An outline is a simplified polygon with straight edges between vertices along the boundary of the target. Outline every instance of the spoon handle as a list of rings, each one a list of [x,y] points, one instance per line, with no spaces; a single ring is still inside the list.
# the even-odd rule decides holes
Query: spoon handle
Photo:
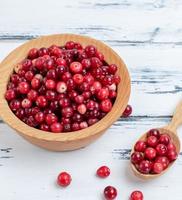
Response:
[[[175,132],[173,133],[177,133],[176,130],[178,127],[179,126],[182,124],[182,101],[180,101],[180,102],[177,106],[172,118],[171,122],[169,123],[168,128],[169,129],[173,131]]]

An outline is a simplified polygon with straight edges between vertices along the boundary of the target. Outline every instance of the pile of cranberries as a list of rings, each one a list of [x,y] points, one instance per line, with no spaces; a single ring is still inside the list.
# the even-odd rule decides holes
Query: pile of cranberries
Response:
[[[84,49],[80,43],[69,41],[63,46],[52,45],[48,48],[32,48],[28,53],[26,58],[14,68],[14,71],[10,78],[5,96],[10,108],[18,118],[30,126],[46,131],[50,131],[55,133],[75,131],[86,128],[102,119],[112,108],[114,102],[117,95],[117,86],[120,81],[120,77],[116,75],[117,67],[115,64],[107,64],[102,53],[98,51],[96,47],[92,45],[88,45]]]
[[[174,144],[171,138],[168,134],[160,134],[160,131],[157,129],[152,129],[147,133],[147,137],[145,141],[138,141],[135,145],[134,149],[135,151],[131,156],[131,161],[135,166],[138,171],[144,174],[159,174],[168,167],[170,163],[176,160],[177,156],[178,156],[175,145]]]
[[[69,173],[65,172],[62,172],[58,175],[57,179],[57,183],[59,186],[66,187],[71,184],[72,179],[71,175]],[[116,188],[112,186],[106,186],[103,192],[104,199],[109,200],[113,200],[117,198],[118,192]],[[97,169],[96,174],[99,178],[107,178],[110,174],[110,168],[106,166],[102,166]],[[130,196],[130,200],[143,200],[143,195],[141,191],[133,191]]]

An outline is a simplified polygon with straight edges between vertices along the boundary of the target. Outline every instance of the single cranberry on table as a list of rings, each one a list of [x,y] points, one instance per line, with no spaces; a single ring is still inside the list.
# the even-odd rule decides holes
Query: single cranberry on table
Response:
[[[122,117],[127,117],[131,115],[132,111],[132,107],[129,105],[128,104],[124,111],[122,115]]]
[[[98,168],[96,173],[98,177],[102,178],[106,178],[107,177],[110,175],[110,171],[109,167],[105,166],[102,166]]]
[[[143,200],[144,199],[143,194],[141,191],[133,191],[130,196],[130,200]]]
[[[66,172],[62,172],[58,175],[57,180],[57,184],[63,187],[67,187],[69,184],[70,186],[70,184],[72,180],[72,179],[70,174]]]
[[[104,190],[104,196],[106,200],[112,200],[116,199],[117,195],[117,189],[115,187],[111,186],[107,186]]]

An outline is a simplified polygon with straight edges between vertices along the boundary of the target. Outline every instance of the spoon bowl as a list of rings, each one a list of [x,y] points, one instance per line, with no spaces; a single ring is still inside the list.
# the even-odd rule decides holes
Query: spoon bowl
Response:
[[[169,125],[161,128],[157,128],[158,131],[159,129],[160,134],[164,134],[164,133],[169,135],[174,144],[175,145],[177,154],[179,155],[180,151],[180,147],[181,145],[180,140],[177,134],[177,130],[178,126],[182,123],[182,117],[181,119],[182,113],[182,102],[180,102],[177,107],[171,122],[170,121]],[[159,177],[168,171],[170,167],[174,164],[175,161],[171,162],[168,167],[159,174],[144,174],[138,171],[136,167],[132,163],[130,159],[131,166],[132,172],[133,170],[134,175],[141,179],[146,180],[153,179]],[[147,131],[146,133],[142,135],[139,139],[141,141],[146,141],[147,135]],[[134,151],[134,145],[131,152],[131,156]]]

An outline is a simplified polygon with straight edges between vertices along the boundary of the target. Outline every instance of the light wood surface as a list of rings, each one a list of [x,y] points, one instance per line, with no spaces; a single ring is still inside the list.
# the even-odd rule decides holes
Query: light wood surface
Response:
[[[62,34],[56,35],[44,36],[30,41],[24,44],[17,48],[13,51],[1,62],[0,69],[0,114],[3,120],[7,123],[18,132],[21,136],[29,141],[33,144],[37,145],[46,149],[56,151],[62,151],[73,150],[81,148],[86,146],[95,140],[104,133],[106,129],[112,125],[121,115],[126,107],[129,99],[130,91],[130,79],[128,71],[124,63],[120,57],[109,47],[103,43],[97,40],[93,39],[89,37],[72,34]],[[63,133],[57,134],[49,132],[42,131],[31,127],[27,125],[21,121],[12,113],[4,96],[9,78],[15,66],[25,58],[29,50],[34,47],[38,48],[51,46],[53,44],[60,45],[60,46],[64,45],[68,41],[73,41],[81,43],[84,46],[91,44],[96,46],[98,50],[102,52],[104,55],[107,63],[111,64],[113,63],[117,65],[118,69],[117,74],[121,77],[121,81],[117,89],[118,94],[112,109],[104,118],[97,123],[85,129],[75,132]]]
[[[27,200],[37,199],[52,200],[102,200],[102,192],[105,186],[112,185],[118,188],[118,199],[128,200],[131,192],[136,189],[143,191],[145,200],[181,200],[182,170],[182,153],[169,171],[160,178],[145,182],[135,177],[129,167],[129,159],[131,148],[136,140],[144,133],[151,128],[164,126],[169,123],[174,110],[177,104],[182,98],[182,68],[181,64],[182,40],[182,0],[144,0],[140,1],[132,0],[53,0],[26,1],[20,0],[0,0],[0,60],[2,61],[8,53],[26,41],[39,36],[58,33],[73,33],[87,35],[103,41],[114,49],[124,60],[131,74],[132,88],[130,103],[133,108],[132,117],[125,119],[120,119],[111,126],[101,138],[86,148],[77,151],[61,153],[46,151],[28,143],[16,134],[14,130],[0,120],[0,184],[1,188],[0,199],[13,200],[18,200],[25,196]],[[55,180],[58,173],[63,170],[67,170],[72,174],[73,180],[69,188],[63,189],[56,187]],[[108,165],[112,171],[109,179],[101,180],[94,176],[96,168],[104,164]],[[180,127],[178,132],[180,139],[182,135],[182,129]],[[46,14],[40,14],[42,8]]]

